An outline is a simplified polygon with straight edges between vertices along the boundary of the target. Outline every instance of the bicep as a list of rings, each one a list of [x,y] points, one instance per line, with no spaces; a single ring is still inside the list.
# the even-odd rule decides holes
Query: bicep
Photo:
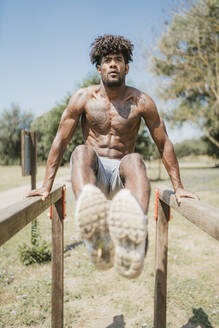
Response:
[[[80,115],[82,114],[83,110],[84,103],[81,101],[80,96],[77,94],[72,96],[67,107],[64,111],[62,115],[61,119],[55,139],[65,144],[68,144],[71,139],[79,121]]]
[[[56,138],[63,142],[67,144],[70,140],[71,139],[76,128],[80,117],[80,113],[79,115],[68,115],[70,114],[66,111],[67,109],[63,112],[63,113],[58,129],[56,136]]]
[[[157,110],[156,106],[152,100],[150,99],[145,107],[143,111],[143,117],[152,137],[158,148],[160,152],[162,152],[166,141],[168,141],[168,137],[165,125],[163,120],[160,116]]]

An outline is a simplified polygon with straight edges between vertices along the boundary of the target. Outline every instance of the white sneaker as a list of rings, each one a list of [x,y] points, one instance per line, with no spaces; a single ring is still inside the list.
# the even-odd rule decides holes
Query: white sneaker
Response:
[[[112,241],[109,234],[108,224],[106,219],[108,215],[109,206],[107,200],[105,196],[100,190],[100,189],[93,185],[87,183],[84,187],[77,201],[75,215],[76,224],[80,232],[80,234],[85,243],[87,249],[91,259],[97,269],[103,270],[111,268],[113,266],[114,248]]]
[[[145,251],[145,245],[147,233],[147,218],[144,214],[138,202],[128,189],[121,189],[114,198],[111,204],[108,220],[111,237],[115,245],[115,249],[114,266],[118,272],[118,273],[127,278],[135,278],[142,272],[144,263]]]

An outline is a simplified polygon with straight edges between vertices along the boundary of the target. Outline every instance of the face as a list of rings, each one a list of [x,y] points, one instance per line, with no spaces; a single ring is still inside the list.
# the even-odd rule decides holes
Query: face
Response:
[[[101,64],[97,66],[98,73],[102,76],[101,77],[103,84],[109,87],[118,87],[122,85],[124,83],[126,74],[128,73],[129,68],[128,64],[125,64],[124,58],[122,54],[118,53],[120,54],[109,54],[103,57],[101,61]]]

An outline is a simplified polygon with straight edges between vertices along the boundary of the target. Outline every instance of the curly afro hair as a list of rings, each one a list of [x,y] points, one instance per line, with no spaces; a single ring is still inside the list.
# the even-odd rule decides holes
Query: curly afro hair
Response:
[[[94,42],[91,45],[92,48],[90,54],[91,63],[97,65],[95,66],[100,65],[102,57],[107,55],[111,53],[115,54],[116,53],[122,53],[126,64],[132,61],[132,53],[134,46],[130,41],[121,36],[108,35],[104,35],[96,38]]]

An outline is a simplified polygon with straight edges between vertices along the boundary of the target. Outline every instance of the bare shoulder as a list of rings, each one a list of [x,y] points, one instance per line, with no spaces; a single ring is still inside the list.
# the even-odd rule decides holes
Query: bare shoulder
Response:
[[[139,98],[138,101],[139,109],[143,116],[144,115],[149,115],[153,114],[158,111],[157,110],[155,103],[151,97],[147,94],[143,92],[140,92]]]
[[[83,113],[84,110],[88,101],[89,101],[92,96],[92,95],[98,88],[98,86],[94,85],[86,87],[85,87],[78,90],[72,95],[70,99],[67,107],[67,111],[70,113],[76,112]]]
[[[147,94],[133,87],[128,86],[127,89],[127,95],[132,97],[135,98],[136,105],[137,105],[141,113],[145,113],[147,111],[152,111],[156,110],[156,106],[152,98]]]

